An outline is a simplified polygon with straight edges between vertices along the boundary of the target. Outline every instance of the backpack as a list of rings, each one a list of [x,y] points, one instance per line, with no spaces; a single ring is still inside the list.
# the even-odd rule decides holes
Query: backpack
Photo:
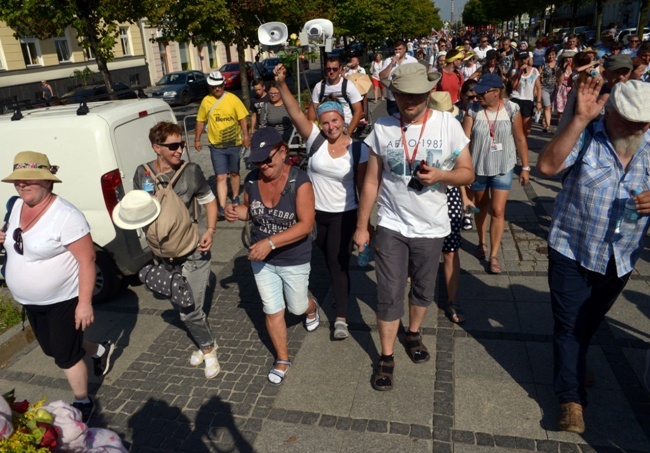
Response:
[[[194,198],[194,217],[193,219],[184,203],[172,188],[188,164],[186,161],[181,166],[170,180],[163,174],[156,174],[147,164],[143,164],[144,168],[154,176],[155,186],[154,196],[159,202],[161,206],[160,214],[156,220],[145,228],[146,240],[154,255],[167,259],[182,258],[192,253],[196,248],[199,241],[197,216],[198,210],[196,198]]]
[[[347,89],[348,79],[343,77],[342,85],[341,89],[343,98],[347,103],[351,110],[353,104],[351,103],[347,93]],[[325,97],[326,79],[322,79],[320,87],[321,86],[319,95],[318,100],[319,98],[319,104],[322,104]]]

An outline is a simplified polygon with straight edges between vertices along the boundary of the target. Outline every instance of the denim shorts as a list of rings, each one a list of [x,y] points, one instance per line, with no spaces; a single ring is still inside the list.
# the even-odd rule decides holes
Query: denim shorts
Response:
[[[265,314],[275,314],[287,308],[292,314],[299,315],[304,314],[308,308],[308,288],[310,269],[310,263],[290,266],[277,266],[263,262],[253,261],[251,263],[254,276],[263,304],[263,310]]]
[[[513,168],[511,170],[503,174],[492,176],[482,176],[476,175],[475,181],[471,185],[470,189],[474,191],[484,191],[489,188],[497,190],[510,190],[512,185],[513,177]]]
[[[231,173],[239,173],[240,167],[240,154],[241,146],[238,146],[226,148],[216,148],[210,144],[209,148],[213,167],[216,175],[219,175]]]

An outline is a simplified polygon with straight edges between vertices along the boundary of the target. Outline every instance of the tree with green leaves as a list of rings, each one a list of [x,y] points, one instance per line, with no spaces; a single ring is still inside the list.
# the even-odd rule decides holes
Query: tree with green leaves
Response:
[[[113,49],[119,37],[119,25],[125,23],[136,23],[139,19],[146,17],[153,4],[148,0],[135,1],[131,0],[74,0],[70,1],[48,0],[0,0],[0,18],[15,32],[14,36],[19,39],[27,35],[39,39],[48,39],[63,35],[69,26],[76,32],[76,38],[84,49],[90,49],[109,93],[113,95],[112,80],[107,63],[114,59]]]
[[[465,5],[462,15],[463,20],[464,24],[473,27],[480,27],[488,25],[492,22],[484,9],[484,6],[481,0],[469,0]]]

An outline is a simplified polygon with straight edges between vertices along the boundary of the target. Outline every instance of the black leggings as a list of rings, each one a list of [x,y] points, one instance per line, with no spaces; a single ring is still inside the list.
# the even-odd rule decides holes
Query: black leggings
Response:
[[[350,288],[349,264],[353,245],[352,240],[356,228],[357,216],[357,209],[344,212],[332,213],[317,210],[315,217],[317,229],[316,243],[326,255],[326,260],[332,283],[336,316],[342,318],[347,318],[347,310]]]

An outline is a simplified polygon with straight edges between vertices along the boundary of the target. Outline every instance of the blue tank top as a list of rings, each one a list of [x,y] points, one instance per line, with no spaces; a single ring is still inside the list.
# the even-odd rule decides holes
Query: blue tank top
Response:
[[[297,223],[296,202],[296,193],[302,184],[310,182],[307,174],[296,167],[292,167],[287,183],[278,203],[274,207],[268,208],[262,201],[258,185],[259,171],[255,170],[249,173],[245,181],[244,187],[247,192],[249,201],[249,211],[253,226],[251,233],[251,243],[255,243],[287,229]],[[270,264],[280,266],[302,265],[309,262],[311,257],[312,243],[311,234],[292,244],[280,247],[270,252],[265,261]],[[295,178],[294,185],[295,189],[290,191],[290,181]]]

